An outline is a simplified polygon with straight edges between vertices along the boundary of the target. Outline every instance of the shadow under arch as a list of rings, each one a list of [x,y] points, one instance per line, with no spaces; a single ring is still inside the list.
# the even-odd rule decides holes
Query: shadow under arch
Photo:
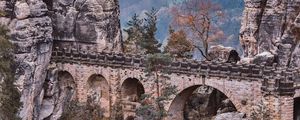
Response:
[[[140,98],[141,100],[141,94],[142,96],[145,92],[144,86],[142,84],[138,79],[134,78],[128,78],[126,79],[125,79],[121,86],[121,92],[122,100],[125,100],[131,102],[139,102]]]
[[[193,95],[194,91],[196,91],[199,87],[204,86],[209,88],[213,88],[213,90],[217,91],[222,94],[228,99],[230,100],[230,103],[232,103],[235,110],[236,112],[236,106],[229,97],[229,96],[226,95],[221,91],[214,87],[205,85],[195,85],[186,88],[179,92],[176,96],[171,102],[171,104],[169,108],[167,114],[168,112],[167,120],[185,120],[184,112],[185,106],[186,108],[186,103],[191,96]],[[210,103],[209,105],[211,105]],[[216,110],[215,112],[217,112]]]
[[[88,78],[87,85],[87,103],[93,106],[98,106],[102,109],[104,113],[103,112],[104,117],[109,117],[110,115],[110,90],[110,86],[107,80],[107,79],[104,78],[104,76],[97,74],[93,74]]]
[[[73,77],[69,72],[65,71],[58,71],[57,76],[59,88],[59,93],[60,97],[59,98],[63,99],[64,103],[65,104],[70,101],[76,99],[76,84]]]
[[[296,97],[295,99],[294,97],[294,120],[300,120],[300,97]]]
[[[76,92],[76,87],[77,87],[73,76],[67,71],[54,71],[50,73],[45,81],[44,86],[43,85],[45,92],[43,101],[42,106],[48,106],[52,101],[54,105],[53,112],[52,114],[44,113],[40,113],[45,116],[39,116],[39,119],[52,119],[61,117],[61,112],[63,112],[70,103],[72,101],[77,99]],[[49,107],[42,107],[42,109],[47,108]],[[46,110],[42,110],[40,111],[45,111],[49,112]],[[58,90],[57,92],[55,91]]]

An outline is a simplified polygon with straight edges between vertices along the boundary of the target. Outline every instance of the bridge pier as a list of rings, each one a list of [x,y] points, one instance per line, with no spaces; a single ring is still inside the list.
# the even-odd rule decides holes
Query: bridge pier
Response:
[[[262,114],[264,114],[263,116],[272,120],[293,120],[293,114],[294,110],[293,109],[294,105],[294,101],[293,97],[289,96],[285,96],[267,95],[269,96],[264,96],[263,101],[263,102],[266,107],[262,112],[267,112]]]

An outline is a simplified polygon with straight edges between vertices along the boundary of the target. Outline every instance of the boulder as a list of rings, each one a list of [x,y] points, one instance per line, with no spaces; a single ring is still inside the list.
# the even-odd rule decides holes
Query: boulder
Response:
[[[265,63],[265,65],[269,65],[269,66],[274,64],[275,62],[276,64],[276,56],[272,54],[269,52],[264,52],[259,54],[258,54],[253,57],[248,57],[242,58],[240,62],[238,63],[243,64],[253,64],[262,65],[260,64]]]
[[[259,64],[266,63],[266,65],[273,65],[271,64],[275,63],[275,55],[274,55],[269,52],[264,52],[259,54],[254,57],[252,62],[251,63],[255,64]]]
[[[24,19],[30,16],[30,9],[29,5],[25,2],[19,1],[17,1],[15,5],[15,12],[14,10],[17,19],[22,20],[20,19]]]
[[[215,120],[246,120],[246,118],[244,117],[246,117],[244,113],[234,112],[230,112],[226,113],[218,114],[215,118]]]
[[[221,45],[216,45],[218,46],[211,46],[208,52],[209,57],[212,61],[227,62],[231,62],[229,63],[233,62],[235,63],[240,60],[240,58],[238,52],[231,47],[225,47]]]

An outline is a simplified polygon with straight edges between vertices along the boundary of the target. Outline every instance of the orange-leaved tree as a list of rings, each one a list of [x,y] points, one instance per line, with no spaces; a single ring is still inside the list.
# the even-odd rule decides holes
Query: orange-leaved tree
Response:
[[[168,42],[163,51],[168,53],[174,57],[179,58],[189,58],[191,57],[191,53],[193,50],[193,45],[191,41],[187,39],[187,35],[186,34],[183,30],[175,31],[170,25],[169,30],[169,35]]]
[[[211,1],[212,0],[184,0],[184,1],[179,4],[178,4],[172,8],[173,22],[172,22],[175,26],[183,29],[186,33],[190,33],[189,36],[192,40],[195,48],[200,51],[201,55],[207,60],[211,60],[208,54],[209,43],[218,40],[222,38],[224,34],[222,30],[217,26],[218,22],[222,22],[221,21],[224,15],[223,13],[220,5]]]

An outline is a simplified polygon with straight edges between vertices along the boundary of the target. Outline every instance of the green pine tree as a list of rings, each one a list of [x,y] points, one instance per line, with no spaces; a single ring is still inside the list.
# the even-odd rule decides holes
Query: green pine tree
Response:
[[[152,9],[150,12],[147,12],[145,13],[147,17],[145,18],[145,22],[146,22],[144,26],[145,31],[144,36],[141,43],[142,49],[143,47],[146,51],[146,54],[150,54],[159,53],[161,52],[159,48],[161,47],[161,45],[158,41],[155,36],[157,31],[157,26],[156,28],[157,20],[157,12],[159,11],[153,8]]]
[[[131,53],[135,54],[141,52],[141,48],[142,49],[140,45],[141,41],[143,38],[143,20],[138,18],[140,17],[136,14],[134,14],[131,19],[127,24],[128,28],[123,30],[128,34],[128,38],[125,40],[124,45],[125,50],[124,48],[125,53]]]

